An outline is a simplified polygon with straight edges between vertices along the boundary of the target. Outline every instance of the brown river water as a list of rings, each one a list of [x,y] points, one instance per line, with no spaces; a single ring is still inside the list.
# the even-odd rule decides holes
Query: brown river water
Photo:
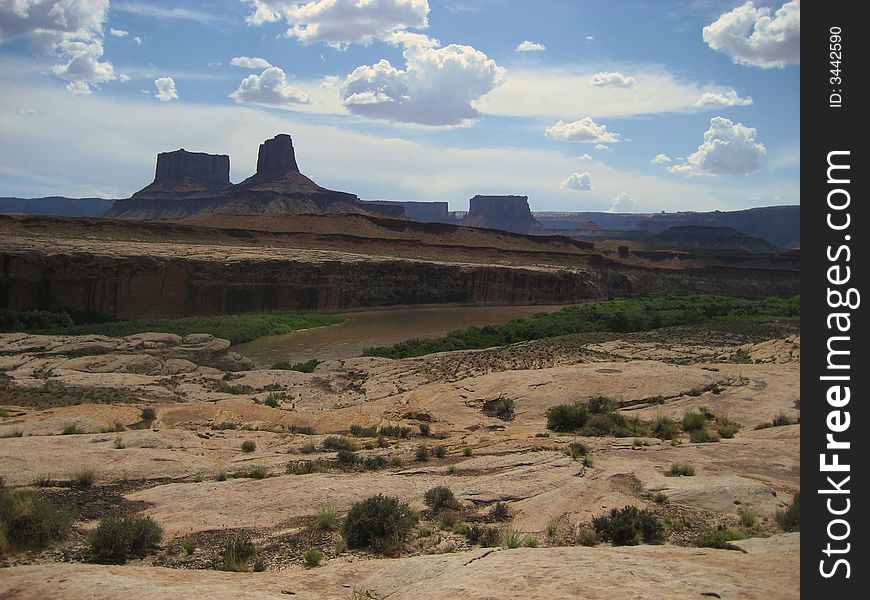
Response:
[[[268,367],[277,362],[284,361],[292,363],[313,359],[324,360],[342,359],[360,356],[363,350],[368,347],[389,345],[415,337],[438,337],[458,328],[503,323],[515,318],[543,312],[552,312],[561,309],[562,305],[539,306],[472,306],[382,309],[339,313],[347,320],[342,324],[282,335],[265,337],[235,346],[234,350],[251,359],[260,367]]]

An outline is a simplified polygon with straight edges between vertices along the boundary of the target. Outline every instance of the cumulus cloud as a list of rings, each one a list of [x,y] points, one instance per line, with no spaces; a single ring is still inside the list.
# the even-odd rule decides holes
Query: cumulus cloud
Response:
[[[111,36],[120,38],[125,37],[129,34],[129,32],[125,30],[110,28],[109,32]]]
[[[582,161],[587,161],[592,160],[592,157],[587,153],[583,153],[577,158]]]
[[[156,95],[157,98],[162,101],[167,102],[178,98],[176,87],[173,78],[168,76],[164,76],[155,80],[154,83],[157,90]]]
[[[756,129],[732,121],[723,117],[713,117],[710,122],[710,127],[704,134],[704,141],[697,150],[686,158],[686,162],[669,167],[670,172],[692,175],[738,175],[751,173],[759,168],[760,159],[767,153],[764,145],[756,141]]]
[[[429,0],[314,0],[304,3],[293,0],[248,0],[253,12],[246,18],[249,24],[256,25],[283,20],[290,25],[286,32],[287,37],[295,37],[304,44],[323,42],[334,46],[343,47],[350,43],[369,43],[376,39],[384,39],[392,33],[410,28],[424,29],[428,27]]]
[[[252,74],[241,81],[239,88],[230,95],[236,102],[262,104],[276,106],[284,106],[310,103],[311,99],[308,94],[290,84],[284,71],[277,67],[269,67],[259,75]]]
[[[718,20],[703,28],[703,38],[710,48],[728,55],[735,64],[765,68],[783,68],[786,64],[800,64],[800,0],[794,0],[784,4],[771,15],[771,7],[757,7],[750,1],[720,16]]]
[[[611,152],[612,148],[604,144],[600,143],[599,143],[594,146],[594,149],[601,151]]]
[[[575,172],[562,182],[561,187],[574,190],[583,191],[587,191],[592,190],[591,177],[588,172],[581,173]]]
[[[607,87],[622,88],[626,89],[634,87],[635,83],[635,79],[633,77],[627,76],[619,72],[599,72],[592,75],[590,82],[591,85],[599,87]]]
[[[631,195],[625,192],[621,192],[612,198],[610,207],[606,212],[610,213],[623,212],[629,211],[635,208],[637,203]]]
[[[738,95],[736,91],[732,89],[723,93],[713,92],[704,92],[695,105],[699,107],[720,106],[744,106],[751,105],[754,100],[750,97],[742,97]]]
[[[231,59],[230,65],[246,69],[259,70],[267,69],[273,66],[265,59],[256,57],[239,56]]]
[[[53,66],[52,72],[59,77],[68,81],[67,90],[77,94],[91,94],[93,84],[115,79],[113,67],[109,62],[100,60],[103,54],[103,27],[107,17],[108,0],[83,0],[58,2],[54,0],[23,0],[25,1],[0,3],[0,44],[17,39],[25,38],[30,40],[29,47],[34,54],[58,54],[66,63]]]
[[[442,48],[406,44],[403,53],[406,62],[405,69],[396,69],[386,58],[373,65],[360,66],[347,76],[341,88],[341,98],[344,106],[353,113],[374,118],[430,125],[456,125],[480,115],[472,103],[498,85],[504,70],[485,54],[469,46],[452,44]]]
[[[650,162],[653,164],[663,164],[672,162],[671,158],[665,154],[659,152]]]
[[[527,40],[525,40],[517,46],[515,50],[517,52],[537,52],[545,50],[545,46],[542,44],[534,42]]]
[[[619,141],[620,134],[607,131],[606,126],[597,124],[589,117],[585,117],[580,120],[568,123],[561,120],[546,130],[546,135],[549,139],[558,140],[597,144],[615,143]]]

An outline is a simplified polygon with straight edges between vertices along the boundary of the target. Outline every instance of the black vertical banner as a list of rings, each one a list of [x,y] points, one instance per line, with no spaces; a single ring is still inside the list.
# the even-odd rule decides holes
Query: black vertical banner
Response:
[[[802,246],[801,477],[802,481],[801,564],[802,595],[807,598],[868,598],[870,567],[867,556],[868,462],[870,458],[870,413],[867,409],[868,364],[862,361],[861,347],[870,341],[861,283],[867,280],[866,236],[870,233],[870,220],[867,213],[866,180],[870,175],[867,164],[866,116],[868,104],[866,73],[868,64],[866,20],[859,14],[866,10],[866,3],[842,0],[830,2],[806,2],[802,5],[801,60],[801,202]]]

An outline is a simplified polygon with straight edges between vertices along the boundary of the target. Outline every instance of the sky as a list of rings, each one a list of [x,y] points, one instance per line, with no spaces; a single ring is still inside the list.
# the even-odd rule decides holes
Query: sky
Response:
[[[473,194],[527,194],[532,210],[636,212],[734,210],[756,206],[799,204],[800,1],[638,0],[229,0],[0,0],[0,196],[127,197],[152,181],[157,153],[178,149],[231,155],[231,181],[238,182],[254,173],[259,143],[279,133],[291,133],[300,170],[324,187],[355,193],[363,199],[447,201],[452,210],[465,210]]]

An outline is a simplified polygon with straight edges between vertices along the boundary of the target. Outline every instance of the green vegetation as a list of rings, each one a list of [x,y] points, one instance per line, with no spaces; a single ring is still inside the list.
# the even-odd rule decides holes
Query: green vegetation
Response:
[[[792,503],[784,510],[777,511],[776,516],[776,520],[782,529],[789,532],[800,531],[800,491],[795,493]]]
[[[352,441],[346,438],[339,436],[329,436],[322,441],[323,449],[336,451],[343,450],[352,452],[357,450],[356,444]]]
[[[258,479],[263,479],[269,477],[269,472],[268,467],[261,465],[256,465],[258,466],[253,466],[239,474],[240,477]]]
[[[96,483],[97,477],[96,469],[90,468],[84,468],[73,475],[72,480],[73,485],[80,488],[90,488]]]
[[[499,346],[531,340],[576,333],[608,331],[619,332],[645,331],[662,327],[703,323],[718,320],[781,318],[796,318],[800,316],[800,297],[755,299],[751,300],[709,296],[689,296],[615,300],[575,305],[553,313],[539,313],[532,316],[515,319],[504,324],[459,329],[437,339],[412,339],[390,346],[365,349],[365,355],[389,358],[406,358],[437,352]]]
[[[794,419],[786,414],[784,413],[780,413],[770,422],[762,423],[753,428],[757,430],[773,427],[777,427],[791,425],[799,423],[799,419]]]
[[[739,513],[741,524],[745,527],[750,528],[755,526],[757,522],[757,516],[751,512],[747,511],[742,511]]]
[[[696,443],[700,443],[715,442],[719,441],[719,437],[708,430],[705,428],[694,430],[690,432],[689,436],[691,442]]]
[[[243,535],[239,535],[228,542],[224,547],[223,555],[224,569],[228,571],[243,572],[248,570],[248,564],[257,554],[257,549],[249,537]]]
[[[573,405],[562,404],[554,406],[548,409],[546,414],[547,418],[547,428],[556,431],[574,431],[583,427],[589,418],[589,413],[585,406],[579,402]]]
[[[627,506],[621,509],[612,509],[608,516],[597,517],[593,519],[593,526],[597,534],[610,541],[615,545],[636,545],[640,543],[659,543],[663,540],[664,532],[664,527],[654,514],[645,509],[639,509],[633,506]]]
[[[682,421],[683,429],[687,432],[689,432],[706,428],[707,418],[702,412],[689,411],[684,414]]]
[[[483,408],[483,413],[488,416],[495,417],[505,421],[510,421],[514,419],[515,413],[515,404],[513,399],[504,397],[500,397],[493,400],[485,402]]]
[[[526,536],[520,532],[512,529],[510,529],[503,532],[501,536],[501,543],[504,548],[511,549],[515,549],[525,544]]]
[[[340,521],[340,516],[338,511],[334,507],[328,506],[324,506],[319,508],[315,516],[317,528],[323,531],[329,531],[335,529]]]
[[[314,548],[310,548],[304,552],[302,556],[305,563],[306,567],[311,568],[318,567],[324,556],[320,549]]]
[[[499,501],[494,504],[490,510],[489,514],[489,518],[494,521],[505,521],[510,519],[510,508],[506,502]]]
[[[695,469],[692,465],[686,464],[679,464],[675,463],[671,465],[670,471],[671,475],[676,476],[695,476]]]
[[[342,529],[342,535],[350,548],[368,548],[376,552],[387,555],[397,554],[406,535],[416,526],[418,518],[407,503],[400,502],[397,498],[379,495],[354,504],[346,516]]]
[[[350,426],[349,430],[352,435],[356,437],[377,437],[378,435],[377,429],[375,426],[365,427],[355,424]]]
[[[577,459],[587,456],[588,452],[588,448],[584,443],[575,441],[570,443],[565,453],[572,458]]]
[[[501,544],[501,533],[496,527],[489,527],[474,525],[465,528],[464,533],[469,542],[473,544],[479,544],[484,547],[492,547]]]
[[[0,311],[0,331],[18,331],[43,334],[70,335],[98,334],[114,337],[122,337],[145,332],[173,333],[183,336],[195,333],[205,333],[230,340],[234,345],[265,336],[286,334],[300,330],[337,324],[345,321],[342,317],[326,314],[240,314],[175,318],[155,318],[124,320],[110,320],[96,316],[65,312],[27,311],[15,311],[4,309]]]
[[[94,561],[99,563],[122,564],[133,557],[142,558],[162,540],[163,529],[150,517],[142,517],[128,516],[126,517],[109,517],[101,520],[91,539],[91,550]]]
[[[702,547],[725,549],[728,547],[728,542],[743,539],[745,537],[742,533],[726,528],[720,528],[706,533],[699,537],[695,545]]]
[[[397,437],[403,439],[407,438],[411,432],[411,428],[406,426],[393,426],[389,426],[381,427],[379,431],[379,435],[390,437]]]
[[[312,359],[307,361],[290,364],[289,362],[284,361],[273,364],[271,368],[281,370],[290,370],[307,373],[312,373],[315,369],[322,361],[316,359]],[[344,319],[340,319],[340,323]]]
[[[56,541],[63,539],[70,530],[72,518],[69,512],[59,507],[43,496],[33,490],[7,489],[0,478],[0,555],[13,551],[43,548]]]
[[[436,486],[426,491],[424,495],[424,503],[434,512],[440,512],[446,510],[458,510],[461,506],[452,491],[447,486]]]
[[[356,465],[359,459],[358,455],[354,451],[346,450],[342,449],[337,452],[337,460],[340,465],[345,466],[351,466]]]
[[[429,448],[425,445],[420,444],[415,451],[415,460],[419,462],[423,462],[428,461],[430,456],[430,452]]]
[[[242,443],[241,448],[242,452],[247,453],[253,453],[256,449],[256,443],[251,440],[246,440]]]
[[[654,437],[664,440],[670,440],[674,439],[678,432],[679,426],[676,421],[666,416],[659,416],[652,422],[652,430],[651,432]]]
[[[185,551],[185,553],[189,556],[194,553],[198,546],[195,540],[190,539],[183,542],[182,547]]]

